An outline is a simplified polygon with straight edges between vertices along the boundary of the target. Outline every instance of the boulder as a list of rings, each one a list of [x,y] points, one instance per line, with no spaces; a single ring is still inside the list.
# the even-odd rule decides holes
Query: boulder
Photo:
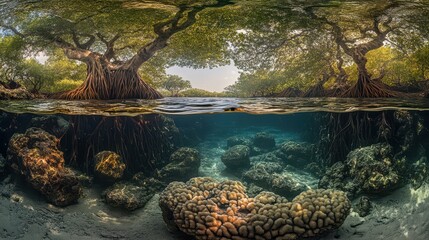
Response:
[[[249,146],[251,145],[251,141],[248,139],[244,137],[234,136],[227,138],[227,148],[230,148],[237,145],[244,145]]]
[[[179,149],[172,154],[170,158],[170,163],[161,169],[158,173],[158,177],[162,180],[167,182],[176,181],[174,180],[181,181],[186,181],[193,177],[198,176],[198,171],[201,164],[201,158],[199,153],[196,149],[190,148],[184,148]]]
[[[364,147],[355,149],[348,154],[345,162],[338,162],[327,169],[325,174],[321,179],[319,183],[319,187],[324,188],[328,188],[339,189],[347,192],[350,197],[361,192],[375,194],[380,193],[387,193],[400,186],[404,171],[404,159],[394,159],[392,152],[392,147],[386,143],[379,143]]]
[[[59,140],[54,136],[41,129],[35,128],[30,128],[23,134],[14,134],[9,143],[8,150],[8,160],[15,172],[25,177],[32,187],[44,195],[48,201],[57,206],[66,206],[76,202],[83,192],[79,181],[72,170],[64,166],[64,161],[63,154],[58,148]]]
[[[108,151],[102,151],[95,156],[95,162],[94,171],[96,178],[102,181],[107,182],[115,182],[122,178],[126,166],[123,162],[120,155],[114,152]]]
[[[354,180],[362,189],[364,192],[371,193],[378,193],[387,192],[397,187],[398,187],[400,178],[397,169],[399,163],[393,158],[392,154],[393,150],[391,146],[387,144],[379,143],[366,147],[355,149],[348,154],[346,162],[348,166],[350,175]]]
[[[249,183],[252,183],[264,189],[275,193],[284,197],[291,198],[308,189],[308,187],[294,179],[292,175],[287,172],[289,171],[284,171],[282,166],[278,163],[268,162],[259,162],[251,167],[248,171],[244,172],[243,177],[244,180]]]
[[[258,132],[253,139],[253,146],[265,150],[270,150],[274,148],[276,144],[274,137],[270,134],[265,132]]]
[[[228,169],[232,170],[239,169],[245,169],[249,167],[250,165],[250,149],[248,146],[242,145],[236,145],[227,150],[222,156],[221,159],[222,161]]]
[[[162,190],[164,186],[161,182],[152,178],[148,178],[146,179],[141,179],[138,181],[129,181],[121,182],[117,183],[110,187],[102,193],[102,197],[107,204],[113,207],[124,209],[131,211],[145,206],[145,205],[154,195],[158,191]]]
[[[304,142],[286,141],[280,147],[277,152],[276,151],[278,157],[282,159],[285,163],[295,166],[300,167],[309,163],[314,159],[314,146],[315,145]]]

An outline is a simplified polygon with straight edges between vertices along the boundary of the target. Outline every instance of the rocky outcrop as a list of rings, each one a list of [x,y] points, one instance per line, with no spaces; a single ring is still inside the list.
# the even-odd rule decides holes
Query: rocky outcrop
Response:
[[[290,175],[288,171],[284,171],[283,166],[278,163],[268,162],[258,162],[251,167],[248,171],[244,172],[243,177],[244,180],[249,183],[252,183],[264,189],[275,193],[284,197],[294,197],[300,193],[308,189],[305,185],[299,182]]]
[[[110,151],[102,151],[95,156],[95,161],[94,172],[97,179],[103,182],[115,182],[122,178],[126,166],[123,162],[120,155],[114,152]]]
[[[196,149],[190,148],[180,148],[171,155],[170,159],[170,163],[161,169],[158,173],[158,178],[166,182],[170,182],[175,180],[182,181],[186,181],[193,177],[195,177],[198,175],[198,171],[201,164],[201,158],[199,153]]]
[[[107,189],[102,193],[102,197],[107,204],[113,207],[129,210],[131,211],[145,206],[146,203],[153,197],[155,193],[162,190],[165,185],[153,178],[139,179],[132,179],[134,180],[121,182],[115,184]]]
[[[361,192],[368,193],[386,193],[393,189],[398,187],[401,183],[402,172],[404,172],[405,165],[403,159],[395,159],[393,156],[393,148],[388,144],[384,143],[381,143],[355,149],[348,154],[347,159],[344,163],[340,162],[336,163],[327,170],[325,175],[321,179],[319,183],[319,187],[327,187],[347,191],[351,196]]]
[[[10,139],[8,150],[8,160],[15,172],[25,177],[30,184],[34,188],[44,195],[48,201],[57,206],[65,206],[76,202],[81,195],[82,191],[79,181],[71,169],[64,167],[64,161],[63,154],[58,148],[59,140],[54,136],[38,128],[30,128],[23,134],[16,134]]]
[[[250,165],[250,149],[248,146],[242,145],[236,145],[227,150],[221,157],[222,161],[229,170],[244,169],[248,168]]]
[[[253,146],[264,150],[269,150],[273,149],[276,145],[275,138],[271,134],[264,132],[258,132],[253,139]]]
[[[283,160],[286,163],[294,166],[301,167],[304,165],[308,164],[313,160],[314,160],[315,153],[314,149],[315,149],[313,144],[308,143],[304,142],[288,141],[284,142],[276,152],[277,156]]]

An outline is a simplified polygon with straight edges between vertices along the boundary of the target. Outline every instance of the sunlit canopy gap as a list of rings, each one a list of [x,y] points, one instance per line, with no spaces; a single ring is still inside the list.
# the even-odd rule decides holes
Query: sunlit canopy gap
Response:
[[[389,97],[416,96],[427,94],[429,73],[429,1],[292,1],[271,0],[267,1],[222,0],[200,1],[121,1],[117,0],[99,1],[49,1],[1,1],[0,6],[2,17],[0,24],[0,80],[6,88],[13,82],[23,85],[34,94],[50,93],[49,97],[65,99],[96,99],[159,98],[163,96],[227,96],[250,97],[260,96],[311,97],[329,96],[340,97]],[[214,79],[206,76],[216,72],[200,71],[200,82],[196,83],[198,76],[188,79],[190,69],[214,69],[233,64],[238,68],[232,80],[227,71]],[[231,84],[224,89],[209,87],[227,77]],[[176,79],[174,90],[171,90],[171,79]],[[177,69],[172,72],[165,69]],[[170,74],[179,75],[180,79]]]

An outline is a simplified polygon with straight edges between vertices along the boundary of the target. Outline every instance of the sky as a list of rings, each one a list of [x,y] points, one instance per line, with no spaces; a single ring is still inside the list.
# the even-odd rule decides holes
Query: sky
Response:
[[[239,75],[239,70],[232,64],[229,65],[210,69],[196,69],[184,67],[179,67],[175,66],[171,67],[166,70],[167,74],[177,75],[182,77],[185,80],[189,80],[193,88],[197,88],[209,91],[223,92],[224,88],[234,83],[238,79]]]

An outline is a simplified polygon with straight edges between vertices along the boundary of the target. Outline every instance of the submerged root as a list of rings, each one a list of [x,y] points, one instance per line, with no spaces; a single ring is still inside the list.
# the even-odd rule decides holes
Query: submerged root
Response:
[[[381,140],[387,141],[388,135],[392,122],[392,114],[383,112],[376,112],[372,113],[368,112],[354,112],[352,113],[330,113],[321,118],[325,123],[320,132],[320,139],[318,149],[318,156],[322,161],[324,166],[330,166],[336,162],[345,160],[348,153],[353,149],[375,143]]]
[[[71,146],[66,153],[72,164],[91,172],[94,167],[94,158],[97,153],[104,151],[110,151],[118,153],[122,158],[126,166],[128,172],[151,172],[155,169],[163,166],[174,149],[174,125],[169,125],[168,121],[162,116],[158,115],[144,115],[146,116],[128,117],[100,117],[78,116],[72,118],[72,125],[71,130],[63,141],[64,146]]]

